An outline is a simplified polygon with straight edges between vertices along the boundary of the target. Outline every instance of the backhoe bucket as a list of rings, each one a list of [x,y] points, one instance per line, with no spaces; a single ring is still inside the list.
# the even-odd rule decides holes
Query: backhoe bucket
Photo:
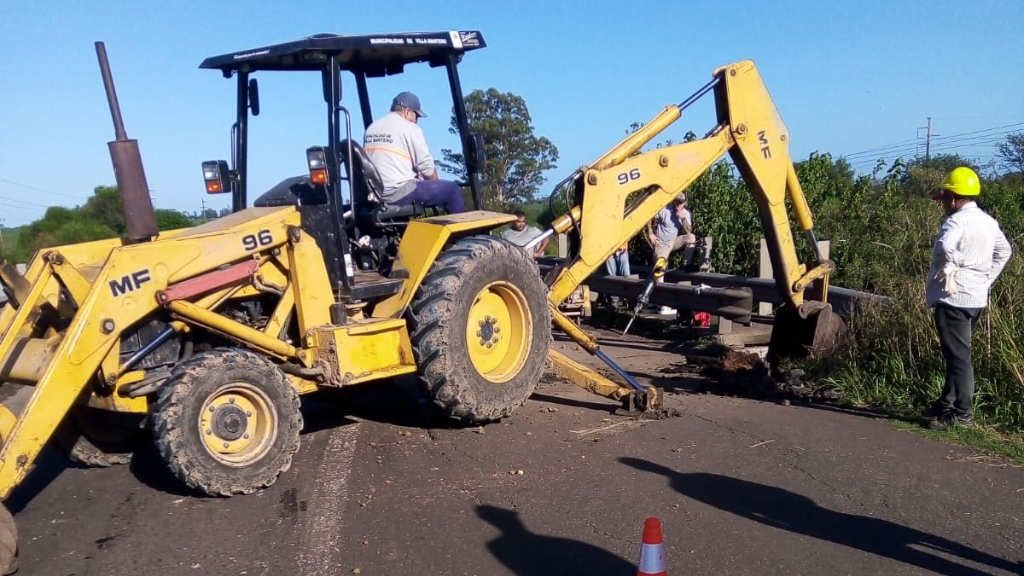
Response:
[[[839,315],[833,312],[830,304],[818,301],[808,301],[797,307],[787,304],[780,307],[776,312],[768,353],[768,361],[773,364],[778,360],[784,358],[800,358],[809,356],[820,357],[831,355],[843,340],[847,330],[847,326]]]

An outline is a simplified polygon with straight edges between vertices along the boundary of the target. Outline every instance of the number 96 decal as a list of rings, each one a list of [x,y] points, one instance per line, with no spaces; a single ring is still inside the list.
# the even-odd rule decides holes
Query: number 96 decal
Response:
[[[242,238],[242,243],[245,250],[250,251],[255,250],[259,247],[263,246],[267,246],[273,243],[273,238],[270,230],[260,230],[259,233],[247,235]]]
[[[641,173],[639,168],[634,168],[628,172],[624,172],[617,175],[617,180],[620,185],[625,185],[631,181],[640,179]]]

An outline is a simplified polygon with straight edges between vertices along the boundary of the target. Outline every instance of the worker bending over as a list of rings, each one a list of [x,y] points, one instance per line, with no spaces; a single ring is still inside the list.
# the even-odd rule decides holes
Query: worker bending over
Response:
[[[648,239],[654,251],[655,259],[662,257],[668,262],[672,253],[680,250],[684,250],[683,262],[687,262],[692,257],[696,240],[693,230],[693,222],[692,215],[688,209],[688,201],[685,193],[681,193],[671,204],[658,212],[653,221],[647,223]],[[660,314],[665,315],[677,314],[676,310],[663,305],[660,310]],[[664,280],[660,278],[656,278],[657,283]]]

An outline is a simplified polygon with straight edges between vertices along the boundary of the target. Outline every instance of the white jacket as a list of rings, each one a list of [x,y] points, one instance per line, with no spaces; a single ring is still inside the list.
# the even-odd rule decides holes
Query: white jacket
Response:
[[[970,202],[944,220],[941,226],[933,248],[933,255],[926,287],[926,302],[929,307],[941,302],[957,308],[983,308],[988,305],[989,291],[1011,256],[1012,249],[996,220],[981,210],[975,202]]]

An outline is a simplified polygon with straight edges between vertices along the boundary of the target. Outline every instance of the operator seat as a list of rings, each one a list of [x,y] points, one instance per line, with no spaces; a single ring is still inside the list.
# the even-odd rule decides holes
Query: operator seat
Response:
[[[383,201],[384,185],[379,173],[361,145],[352,140],[352,178],[351,187],[357,210],[356,221],[368,221],[381,225],[387,225],[397,220],[404,220],[425,214],[421,204],[403,205],[389,205]],[[343,163],[347,161],[349,140],[343,140],[339,145],[339,154]]]
[[[311,185],[308,174],[286,178],[256,199],[253,204],[256,207],[272,207],[310,205],[322,205],[327,203],[327,197],[322,187]]]

